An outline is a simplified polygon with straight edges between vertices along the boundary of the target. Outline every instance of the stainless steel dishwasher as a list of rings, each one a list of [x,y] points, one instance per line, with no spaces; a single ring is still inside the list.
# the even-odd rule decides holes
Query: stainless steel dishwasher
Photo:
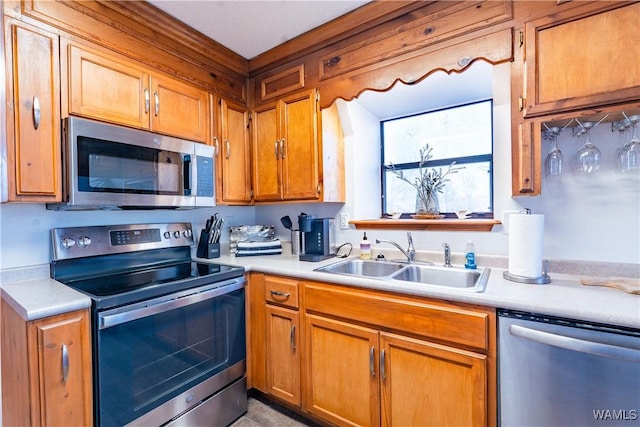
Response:
[[[498,310],[499,418],[501,426],[563,426],[640,426],[640,330],[605,325],[508,310]]]

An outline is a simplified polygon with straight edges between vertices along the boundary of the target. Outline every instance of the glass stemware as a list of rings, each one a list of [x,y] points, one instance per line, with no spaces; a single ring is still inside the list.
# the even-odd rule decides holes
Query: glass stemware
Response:
[[[604,120],[609,115],[605,115],[601,120],[596,123],[590,122],[581,123],[578,119],[575,119],[581,128],[578,132],[578,136],[584,133],[585,135],[585,141],[581,147],[577,151],[575,155],[574,171],[578,174],[592,174],[599,170],[601,161],[601,152],[590,140],[590,131]]]
[[[551,128],[547,128],[547,132],[545,133],[545,137],[553,142],[553,147],[547,156],[545,160],[545,173],[547,177],[556,176],[560,176],[562,173],[563,160],[563,156],[561,151],[558,146],[557,140],[560,133],[561,129],[557,127],[553,127]]]
[[[625,119],[615,123],[612,129],[612,131],[618,130],[622,144],[616,151],[616,168],[617,172],[623,173],[628,172],[628,164],[627,160],[626,151],[630,145],[630,141],[626,140],[625,134],[631,125],[630,121],[625,114]]]
[[[621,172],[632,172],[638,170],[640,167],[640,140],[637,135],[637,125],[640,120],[640,115],[634,115],[628,118],[631,124],[632,134],[631,140],[630,140],[620,148],[619,159],[620,157]]]

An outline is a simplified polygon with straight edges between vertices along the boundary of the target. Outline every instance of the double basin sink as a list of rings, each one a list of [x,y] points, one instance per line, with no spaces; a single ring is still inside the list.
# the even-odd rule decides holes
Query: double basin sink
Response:
[[[349,259],[315,269],[314,271],[343,275],[391,281],[414,283],[467,290],[473,292],[484,292],[490,272],[490,268],[480,268],[473,270],[456,267],[442,267],[424,264],[411,264],[403,262]]]

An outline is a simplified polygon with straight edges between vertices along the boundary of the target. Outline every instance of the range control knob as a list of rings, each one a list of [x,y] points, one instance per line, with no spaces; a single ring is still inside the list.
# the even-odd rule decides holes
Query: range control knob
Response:
[[[85,247],[90,245],[91,244],[91,240],[89,237],[85,236],[84,236],[80,238],[79,238],[77,242],[78,246],[81,247]]]
[[[73,238],[66,237],[62,239],[61,244],[63,248],[68,249],[74,246],[75,246],[76,242]]]
[[[183,231],[183,236],[186,238],[190,238],[192,235],[192,231],[189,229]]]
[[[166,231],[163,233],[163,237],[166,239],[170,239],[171,237],[171,233],[170,231]]]
[[[180,231],[174,231],[174,233],[173,234],[175,238],[180,238]]]

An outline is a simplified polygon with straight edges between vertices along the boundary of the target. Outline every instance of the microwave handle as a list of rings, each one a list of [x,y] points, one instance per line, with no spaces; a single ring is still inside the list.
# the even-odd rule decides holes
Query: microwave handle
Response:
[[[184,171],[183,179],[184,183],[184,195],[191,195],[192,185],[192,174],[193,176],[192,167],[193,167],[191,159],[191,155],[187,154],[188,155],[184,155],[183,161]]]

